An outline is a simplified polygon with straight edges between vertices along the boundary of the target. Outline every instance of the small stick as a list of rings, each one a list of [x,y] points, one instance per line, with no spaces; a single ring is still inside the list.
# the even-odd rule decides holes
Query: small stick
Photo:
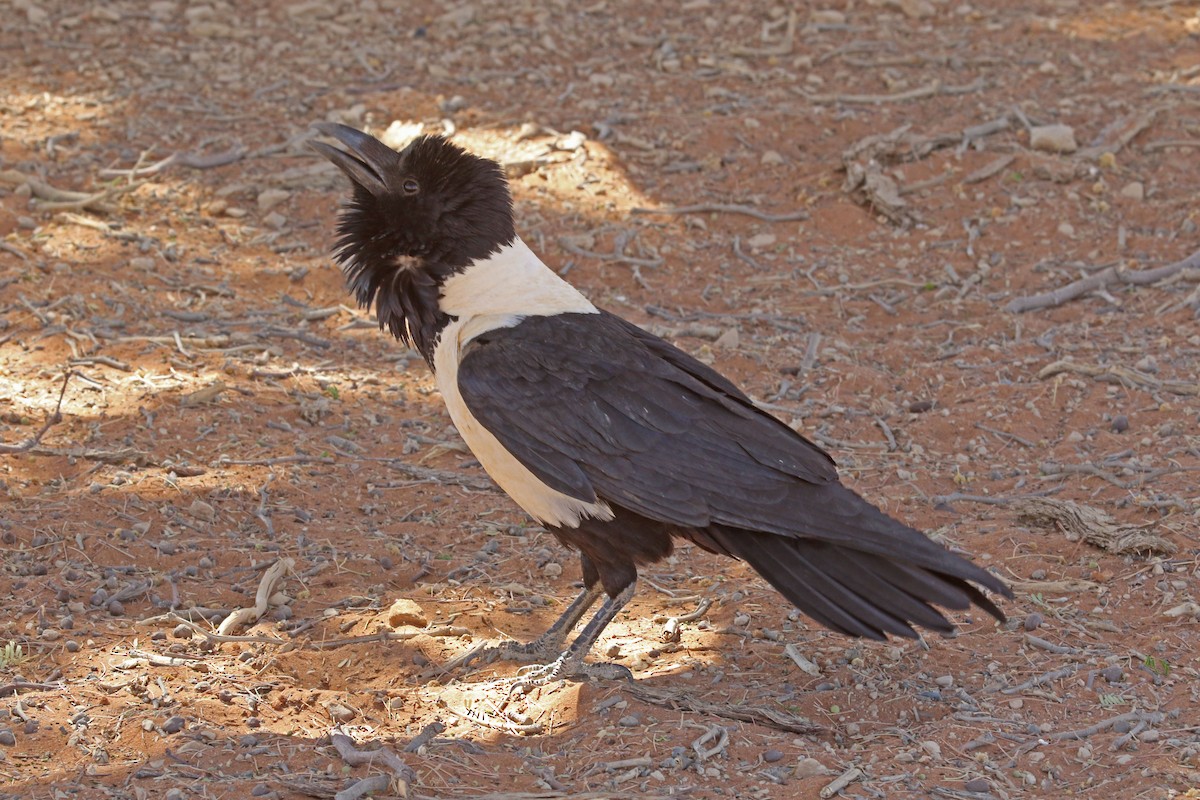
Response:
[[[990,162],[986,165],[966,175],[960,182],[964,185],[970,185],[982,182],[992,177],[1006,168],[1015,160],[1016,156],[1012,154],[1008,154],[1000,157]]]
[[[439,720],[426,725],[418,735],[413,738],[403,750],[406,753],[416,753],[443,732],[445,731],[445,725]]]
[[[1159,268],[1129,271],[1111,267],[1049,292],[1031,296],[1015,298],[1004,307],[1010,314],[1060,306],[1069,301],[1115,283],[1123,283],[1133,285],[1148,285],[1167,279],[1187,270],[1200,269],[1200,249],[1186,258]]]
[[[740,237],[735,236],[732,243],[732,248],[736,257],[758,270],[765,270],[764,266],[758,262],[752,257],[741,250],[740,243]]]
[[[875,421],[886,437],[888,445],[888,450],[895,452],[898,448],[898,444],[890,427],[882,417],[876,416]]]
[[[390,631],[384,630],[374,634],[308,643],[308,648],[321,650],[366,643],[409,640],[418,636],[443,637],[462,637],[470,634],[470,629],[459,626],[438,626],[440,627],[408,631]]]
[[[1029,644],[1037,648],[1053,653],[1067,655],[1076,653],[1077,649],[1067,646],[1057,645],[1039,637],[1026,633],[1025,639]]]
[[[1170,148],[1200,148],[1200,139],[1194,139],[1192,140],[1162,140],[1148,143],[1142,147],[1143,152],[1148,153]]]
[[[339,756],[350,766],[355,767],[364,765],[373,766],[376,762],[386,767],[397,777],[409,783],[415,780],[415,774],[409,766],[390,748],[382,747],[376,750],[361,750],[355,746],[354,740],[348,735],[338,732],[331,735],[331,741]]]
[[[338,792],[333,796],[334,800],[357,800],[365,796],[385,792],[390,788],[391,780],[387,775],[377,774],[365,778]]]
[[[31,450],[38,445],[48,430],[62,419],[61,408],[69,380],[73,373],[68,370],[64,375],[63,382],[54,412],[49,416],[41,429],[31,438],[17,445],[0,443],[0,453],[9,454],[21,453]]]
[[[233,635],[216,633],[208,630],[190,620],[172,612],[158,617],[163,621],[176,622],[190,628],[210,641],[223,642],[244,642],[261,643],[282,645],[287,644],[288,640],[274,637],[255,635]]]
[[[1015,694],[1032,688],[1039,687],[1057,680],[1073,675],[1077,670],[1077,666],[1073,665],[1036,676],[1019,685],[1001,690],[1001,693],[1008,695]]]
[[[1056,741],[1084,739],[1110,728],[1119,723],[1126,722],[1148,722],[1152,724],[1159,722],[1163,719],[1163,714],[1159,712],[1152,712],[1132,711],[1102,721],[1081,729],[1050,734],[1046,738]]]
[[[291,558],[278,559],[263,575],[257,588],[254,607],[236,609],[219,624],[217,634],[226,635],[232,628],[254,623],[262,617],[270,607],[270,599],[275,593],[277,586],[286,574],[293,571],[296,562]]]
[[[819,346],[822,338],[819,332],[813,331],[808,334],[807,342],[805,352],[800,364],[800,373],[808,373],[813,367],[818,356]]]
[[[860,778],[864,773],[859,767],[851,767],[820,790],[819,795],[823,800],[827,800],[838,793],[852,782]]]
[[[600,253],[582,249],[563,238],[559,243],[564,249],[575,255],[607,261],[630,264],[635,267],[644,266],[654,268],[662,265],[664,259],[644,259],[628,256],[618,252],[610,253]]]
[[[41,683],[25,681],[17,681],[0,686],[0,697],[6,697],[10,695],[14,695],[23,690],[28,690],[32,691],[41,690],[47,691],[52,690],[59,690],[63,688],[63,684],[49,683]]]
[[[770,222],[778,222],[809,219],[809,213],[799,210],[777,215],[767,214],[749,206],[732,204],[700,204],[686,206],[668,207],[652,209],[636,207],[631,210],[633,214],[666,214],[671,215],[701,213],[724,213],[739,214]]]
[[[983,89],[986,84],[982,78],[962,86],[943,86],[940,80],[936,80],[927,85],[903,92],[892,94],[855,94],[809,95],[808,99],[812,102],[823,104],[828,103],[859,104],[870,105],[923,99],[941,94],[952,95],[968,94]]]
[[[1020,436],[1001,430],[989,427],[980,423],[975,423],[976,428],[992,434],[1004,439],[1014,441],[1026,447],[1033,448],[1037,446],[1034,442]]]

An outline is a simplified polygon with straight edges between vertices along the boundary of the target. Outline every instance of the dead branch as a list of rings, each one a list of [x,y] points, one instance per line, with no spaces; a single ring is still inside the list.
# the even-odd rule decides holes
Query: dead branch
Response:
[[[248,155],[249,151],[240,145],[223,152],[208,155],[191,152],[177,152],[151,165],[129,169],[103,169],[99,174],[103,177],[119,177],[136,178],[154,175],[176,165],[197,169],[210,169],[235,163]]]
[[[1153,124],[1159,115],[1165,111],[1166,107],[1161,106],[1153,108],[1139,116],[1111,142],[1106,141],[1096,145],[1079,150],[1075,155],[1076,159],[1090,159],[1098,157],[1105,153],[1118,153],[1138,136]]]
[[[231,630],[255,622],[263,616],[272,605],[271,598],[275,594],[278,585],[288,573],[292,572],[295,565],[294,558],[281,558],[265,571],[257,589],[253,607],[236,609],[219,624],[216,634],[224,636]]]
[[[1161,537],[1148,533],[1142,528],[1118,524],[1109,514],[1095,508],[1070,502],[1041,497],[1024,497],[1013,501],[1012,506],[1019,517],[1036,524],[1055,527],[1071,541],[1083,540],[1108,552],[1118,554],[1173,554],[1177,549],[1174,544]]]
[[[657,214],[672,215],[702,213],[728,213],[749,216],[763,221],[774,222],[805,220],[809,218],[809,214],[805,211],[799,210],[777,215],[767,214],[749,206],[734,204],[698,204],[694,205],[652,209],[636,207],[631,210],[633,214]]]
[[[73,373],[68,371],[64,374],[63,381],[54,411],[47,419],[42,428],[31,438],[19,444],[15,445],[0,443],[0,454],[14,454],[29,451],[36,447],[48,430],[62,420],[61,408],[69,380]]]
[[[354,740],[348,735],[339,732],[332,734],[331,741],[339,756],[350,766],[355,767],[365,765],[369,767],[373,766],[377,763],[386,768],[395,776],[406,783],[412,783],[415,779],[415,774],[409,766],[390,748],[384,747],[374,750],[360,750],[355,744]]]
[[[462,637],[470,635],[470,629],[459,626],[440,626],[435,628],[417,629],[402,631],[396,631],[382,630],[377,633],[309,643],[307,648],[319,650],[332,649],[352,645],[377,642],[404,641],[420,636],[439,637]]]
[[[1162,140],[1148,143],[1142,147],[1143,152],[1148,153],[1155,152],[1159,150],[1173,148],[1200,148],[1200,139],[1189,139],[1187,140]]]
[[[1196,271],[1196,279],[1200,280],[1200,249],[1183,260],[1154,269],[1140,270],[1126,270],[1119,267],[1111,267],[1057,289],[1041,294],[1013,299],[1005,307],[1006,312],[1017,313],[1055,307],[1113,284],[1148,285],[1162,281],[1185,272]]]
[[[966,175],[960,182],[964,185],[970,185],[982,182],[994,176],[1006,168],[1015,160],[1016,156],[1012,154],[1008,154],[1000,157],[990,162],[986,165]]]
[[[1131,723],[1144,722],[1152,724],[1163,721],[1164,715],[1160,712],[1131,711],[1102,721],[1080,729],[1049,734],[1045,737],[1054,741],[1085,739],[1095,734],[1109,729],[1120,723],[1133,722]]]
[[[1000,691],[1002,694],[1009,695],[1016,694],[1029,689],[1039,687],[1063,678],[1069,677],[1075,673],[1079,668],[1075,665],[1054,670],[1034,677],[1016,686],[1006,688]]]
[[[800,734],[824,733],[824,728],[804,718],[766,707],[725,703],[721,704],[709,703],[689,694],[637,684],[629,684],[621,688],[641,701],[672,709],[683,710],[703,714],[711,714],[719,717],[760,724],[780,730]]]
[[[940,80],[935,80],[929,84],[907,91],[890,94],[844,94],[806,95],[811,102],[822,104],[872,105],[896,102],[904,102],[942,95],[961,95],[975,92],[984,88],[985,83],[982,78],[962,86],[944,86]]]
[[[1101,382],[1116,383],[1129,388],[1135,388],[1150,391],[1164,391],[1183,396],[1200,396],[1200,383],[1159,379],[1143,372],[1118,365],[1107,366],[1082,364],[1066,360],[1054,362],[1041,369],[1038,373],[1038,378],[1042,380],[1067,372],[1087,375]]]

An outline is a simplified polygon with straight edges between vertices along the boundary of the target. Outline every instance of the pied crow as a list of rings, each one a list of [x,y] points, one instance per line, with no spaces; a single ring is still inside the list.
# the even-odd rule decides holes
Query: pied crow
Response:
[[[727,378],[669,343],[598,307],[546,266],[516,233],[510,192],[501,166],[435,136],[420,137],[399,152],[351,126],[321,122],[316,129],[345,146],[311,143],[350,179],[353,193],[339,215],[335,255],[360,306],[374,308],[381,328],[419,351],[431,368],[455,426],[484,469],[516,503],[580,556],[584,590],[554,625],[534,643],[510,648],[516,654],[554,659],[553,675],[577,673],[599,634],[633,595],[638,568],[669,556],[676,538],[748,563],[788,600],[820,624],[847,635],[882,640],[889,634],[915,638],[914,624],[949,634],[953,625],[933,606],[965,610],[973,603],[1001,621],[1004,614],[976,585],[1012,597],[1004,582],[876,508],[839,482],[834,462],[823,450],[760,408]],[[598,612],[564,651],[568,635],[600,597],[607,596]]]

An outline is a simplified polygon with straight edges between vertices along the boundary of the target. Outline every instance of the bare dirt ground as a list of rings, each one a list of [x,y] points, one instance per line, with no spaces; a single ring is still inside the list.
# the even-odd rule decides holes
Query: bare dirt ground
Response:
[[[771,797],[1195,797],[1200,795],[1197,568],[1200,450],[1200,263],[1185,260],[1200,247],[1200,22],[1194,2],[835,0],[820,5],[587,3],[155,2],[16,1],[0,12],[0,546],[0,796],[30,798],[352,797],[364,790],[434,798]],[[316,119],[347,121],[399,141],[419,130],[444,132],[508,165],[524,238],[593,299],[713,363],[837,457],[847,481],[878,504],[987,564],[1016,588],[1008,625],[960,613],[958,638],[861,644],[823,631],[797,615],[746,567],[687,549],[645,573],[641,593],[598,648],[636,673],[637,683],[558,683],[504,700],[509,664],[440,676],[437,667],[482,642],[537,634],[576,592],[577,562],[491,486],[453,431],[425,367],[348,303],[328,253],[344,179],[303,144]],[[260,599],[258,622],[217,625]],[[34,440],[54,410],[67,374],[60,420]],[[1052,123],[1070,126],[1072,142],[1043,135]]]

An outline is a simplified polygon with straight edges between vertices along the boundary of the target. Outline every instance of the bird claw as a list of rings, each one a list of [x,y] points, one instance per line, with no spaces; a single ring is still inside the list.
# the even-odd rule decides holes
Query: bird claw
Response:
[[[578,678],[633,681],[634,675],[626,666],[609,662],[586,663],[582,657],[568,650],[554,660],[546,664],[522,667],[513,681],[513,689],[539,687],[555,681]]]

